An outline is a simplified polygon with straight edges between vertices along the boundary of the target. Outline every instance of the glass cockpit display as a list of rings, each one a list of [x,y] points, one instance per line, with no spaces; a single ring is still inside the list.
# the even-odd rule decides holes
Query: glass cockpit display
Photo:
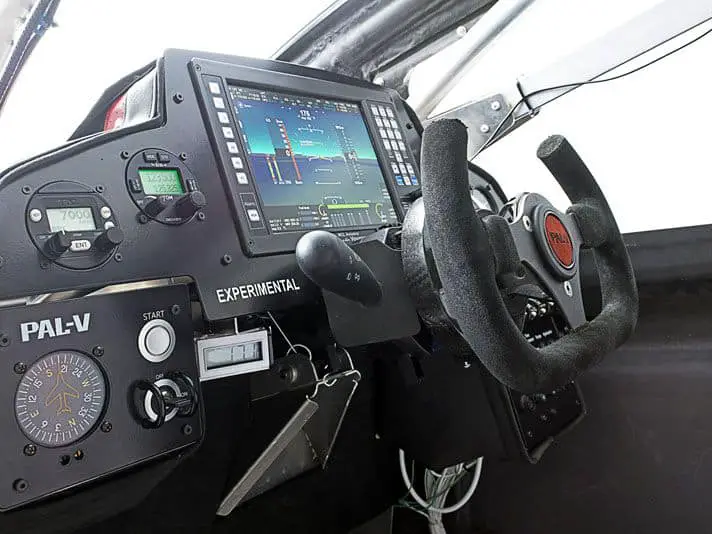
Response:
[[[231,85],[229,89],[254,178],[270,228],[273,233],[300,231],[318,228],[366,227],[397,222],[397,217],[365,121],[358,105],[354,103],[280,93]]]

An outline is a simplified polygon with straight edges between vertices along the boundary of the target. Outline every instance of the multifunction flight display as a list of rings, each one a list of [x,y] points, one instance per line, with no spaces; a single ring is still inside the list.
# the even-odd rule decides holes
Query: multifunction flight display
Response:
[[[398,222],[397,218],[374,147],[359,105],[355,103],[275,92],[238,86],[228,86],[248,160],[271,233],[295,232],[317,228],[358,228]]]

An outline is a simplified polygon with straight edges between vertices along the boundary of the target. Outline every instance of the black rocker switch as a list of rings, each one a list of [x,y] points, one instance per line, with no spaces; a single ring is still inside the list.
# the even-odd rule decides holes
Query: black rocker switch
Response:
[[[67,233],[63,229],[51,235],[53,236],[45,243],[45,251],[48,256],[55,259],[58,258],[70,248],[71,244],[71,240]]]
[[[110,251],[123,242],[124,238],[124,233],[120,228],[112,227],[106,230],[96,238],[95,246],[101,250],[106,252]]]
[[[143,208],[144,213],[150,217],[155,218],[169,206],[171,202],[171,197],[167,196],[159,196],[149,201]]]
[[[296,248],[296,259],[301,270],[310,280],[323,289],[330,291],[344,298],[361,303],[366,306],[376,306],[382,298],[382,287],[371,270],[355,251],[350,248],[341,238],[329,232],[318,230],[305,234],[298,242]]]
[[[174,204],[174,211],[176,216],[182,219],[189,219],[196,213],[206,205],[206,199],[203,193],[199,191],[193,191],[183,195],[176,200]]]

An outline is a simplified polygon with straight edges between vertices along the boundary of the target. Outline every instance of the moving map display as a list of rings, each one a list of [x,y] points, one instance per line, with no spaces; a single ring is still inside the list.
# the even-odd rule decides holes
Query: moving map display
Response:
[[[358,105],[353,103],[293,95],[231,85],[229,89],[238,120],[254,181],[261,198],[266,218],[273,232],[297,231],[315,228],[360,227],[396,222],[396,215],[365,122]]]

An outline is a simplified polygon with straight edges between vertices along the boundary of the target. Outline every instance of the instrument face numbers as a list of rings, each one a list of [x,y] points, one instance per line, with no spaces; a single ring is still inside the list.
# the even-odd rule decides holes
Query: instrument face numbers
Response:
[[[107,398],[107,390],[104,375],[99,366],[90,357],[75,351],[58,351],[46,355],[36,361],[22,377],[15,396],[15,415],[21,430],[30,441],[46,447],[59,447],[69,445],[85,437],[94,427],[102,414]]]

